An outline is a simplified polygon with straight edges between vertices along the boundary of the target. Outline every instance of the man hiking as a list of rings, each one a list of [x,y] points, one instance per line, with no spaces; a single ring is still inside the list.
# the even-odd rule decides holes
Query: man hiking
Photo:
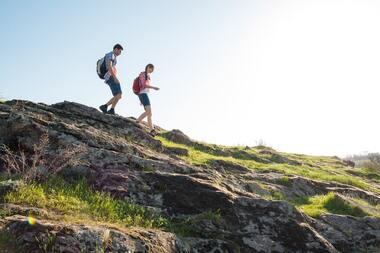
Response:
[[[116,57],[120,55],[123,48],[120,44],[116,44],[113,48],[113,51],[110,52],[105,55],[104,59],[106,66],[107,73],[104,76],[105,81],[109,86],[111,90],[113,97],[105,104],[100,106],[99,109],[104,113],[111,114],[115,114],[115,107],[118,102],[121,98],[122,94],[121,87],[120,83],[116,75],[117,75],[116,65],[117,63]],[[108,106],[111,106],[110,110],[108,110]]]

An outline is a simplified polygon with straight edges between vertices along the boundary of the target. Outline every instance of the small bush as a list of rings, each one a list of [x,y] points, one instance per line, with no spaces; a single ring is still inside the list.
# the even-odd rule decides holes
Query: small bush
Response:
[[[353,155],[346,158],[349,159],[355,162],[356,166],[354,167],[363,167],[367,168],[380,172],[380,153],[368,153],[370,154],[360,155]]]
[[[276,180],[276,183],[284,186],[291,187],[292,185],[292,183],[288,176],[284,176]]]
[[[380,172],[380,154],[378,153],[372,153],[368,154],[368,161],[367,161],[363,163],[363,167],[365,167],[371,169],[375,171]]]
[[[48,134],[43,134],[38,144],[34,145],[32,154],[27,154],[22,150],[15,152],[5,145],[0,146],[0,150],[3,154],[1,158],[3,161],[6,172],[9,177],[15,175],[21,177],[26,182],[38,181],[59,173],[64,168],[71,166],[86,165],[87,163],[81,160],[80,155],[86,150],[84,145],[79,145],[57,149],[54,158],[48,153],[52,151],[49,142],[49,138]]]
[[[265,196],[264,195],[265,199],[270,200],[285,200],[285,198],[283,194],[281,193],[283,192],[277,191],[270,189],[269,192],[270,190],[270,195]]]

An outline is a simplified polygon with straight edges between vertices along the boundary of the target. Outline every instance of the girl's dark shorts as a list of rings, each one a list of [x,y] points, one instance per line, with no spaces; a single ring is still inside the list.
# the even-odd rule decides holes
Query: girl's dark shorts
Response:
[[[148,96],[149,95],[145,93],[141,93],[140,95],[139,93],[139,99],[141,103],[142,103],[144,107],[146,106],[150,106],[150,101]]]

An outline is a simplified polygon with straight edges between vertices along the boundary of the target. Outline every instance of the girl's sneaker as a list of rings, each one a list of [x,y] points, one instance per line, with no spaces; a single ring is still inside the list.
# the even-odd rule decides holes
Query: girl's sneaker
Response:
[[[105,113],[113,115],[115,114],[114,108],[112,108]]]

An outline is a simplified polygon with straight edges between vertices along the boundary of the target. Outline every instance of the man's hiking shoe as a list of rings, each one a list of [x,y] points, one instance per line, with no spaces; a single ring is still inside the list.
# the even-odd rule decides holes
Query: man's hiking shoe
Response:
[[[115,115],[115,113],[114,108],[112,108],[106,112],[108,114]]]
[[[98,108],[104,113],[107,113],[107,105],[102,105]]]

